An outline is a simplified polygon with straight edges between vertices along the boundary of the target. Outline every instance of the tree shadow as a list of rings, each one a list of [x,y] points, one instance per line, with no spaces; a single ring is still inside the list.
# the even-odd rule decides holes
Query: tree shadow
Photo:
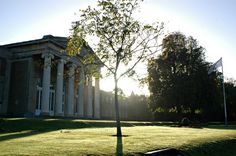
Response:
[[[80,119],[80,120],[76,119],[58,118],[0,118],[0,142],[2,141],[14,139],[21,138],[34,135],[46,133],[54,131],[63,130],[83,129],[84,128],[109,128],[116,127],[116,122],[114,121],[110,121],[84,120]],[[117,140],[117,145],[119,145],[119,147],[122,147],[122,138],[121,138]],[[122,123],[123,128],[124,127],[128,127],[133,126],[132,124],[128,123]],[[123,137],[128,137],[128,135],[123,135]],[[118,148],[121,149],[123,148]]]
[[[198,146],[190,146],[186,148],[185,148],[184,152],[189,154],[188,156],[191,154],[192,155],[210,155],[225,156],[229,156],[236,155],[236,151],[235,149],[236,143],[236,139],[226,139],[224,140],[220,140],[213,142],[207,142]]]
[[[69,129],[73,129],[92,128],[98,128],[115,127],[115,122],[110,122],[102,121],[100,122],[83,120],[63,119],[43,118],[4,118],[6,119],[1,119],[0,126],[0,142],[2,141],[14,139],[21,138],[34,135],[41,134],[53,131]]]
[[[0,133],[1,134],[5,134],[7,135],[0,136],[0,143],[2,141],[14,139],[21,138],[33,135],[40,134],[40,132],[30,131],[23,132],[25,131],[21,132],[17,132],[13,133],[15,132],[11,133]]]
[[[225,130],[236,130],[236,125],[209,125],[205,127],[211,129]]]
[[[122,137],[117,137],[116,151],[116,156],[123,156],[123,146]]]

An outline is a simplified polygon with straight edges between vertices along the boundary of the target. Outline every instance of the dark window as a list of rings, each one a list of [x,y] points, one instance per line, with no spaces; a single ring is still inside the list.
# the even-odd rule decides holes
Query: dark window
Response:
[[[5,76],[6,64],[6,60],[2,58],[0,58],[0,104],[2,104],[4,95],[4,84]]]
[[[0,76],[5,76],[6,64],[6,60],[2,58],[0,58]]]

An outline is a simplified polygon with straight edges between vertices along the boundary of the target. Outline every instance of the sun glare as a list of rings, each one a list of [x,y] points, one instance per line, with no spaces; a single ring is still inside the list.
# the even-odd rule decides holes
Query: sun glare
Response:
[[[120,80],[118,84],[118,87],[121,88],[125,95],[128,96],[133,92],[136,94],[143,95],[149,95],[149,91],[147,86],[143,86],[143,87],[139,85],[139,82],[135,81],[131,78],[124,78]],[[109,92],[114,90],[114,82],[112,78],[113,77],[108,77],[110,78],[105,78],[101,79],[100,83],[101,89],[105,91],[109,91]]]

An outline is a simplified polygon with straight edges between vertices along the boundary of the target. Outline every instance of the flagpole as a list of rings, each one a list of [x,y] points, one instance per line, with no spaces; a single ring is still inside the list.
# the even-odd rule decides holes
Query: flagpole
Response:
[[[223,78],[222,78],[222,86],[223,86],[223,99],[224,99],[224,115],[225,115],[225,125],[227,126],[227,107],[226,108],[225,85],[224,85],[224,72],[223,72],[223,63],[222,63],[222,76],[223,76]],[[222,61],[223,62],[223,61]]]

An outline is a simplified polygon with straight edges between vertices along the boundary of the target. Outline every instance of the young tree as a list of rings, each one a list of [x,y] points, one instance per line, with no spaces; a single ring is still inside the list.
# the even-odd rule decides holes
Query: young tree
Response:
[[[96,9],[89,6],[87,9],[81,11],[80,19],[73,24],[73,31],[68,46],[68,51],[73,54],[77,54],[81,47],[92,43],[92,40],[88,40],[88,37],[94,37],[93,41],[96,40],[94,44],[93,51],[83,58],[86,58],[85,64],[101,65],[106,67],[107,71],[106,75],[112,75],[114,79],[115,101],[116,118],[117,128],[117,136],[122,136],[119,113],[118,92],[118,82],[122,77],[127,76],[129,77],[135,75],[135,67],[137,64],[158,51],[158,42],[157,40],[163,29],[163,23],[147,24],[143,24],[134,18],[134,14],[137,10],[143,0],[98,0]],[[99,58],[100,61],[94,61]],[[88,43],[85,42],[86,39]]]

